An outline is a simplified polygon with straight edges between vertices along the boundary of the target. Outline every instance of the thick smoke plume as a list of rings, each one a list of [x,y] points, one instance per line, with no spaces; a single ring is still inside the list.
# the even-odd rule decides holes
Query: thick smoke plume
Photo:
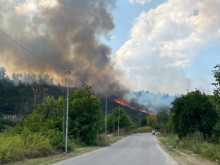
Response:
[[[110,12],[114,6],[115,0],[29,0],[0,0],[0,30],[8,35],[33,53],[29,53],[17,45],[0,33],[0,65],[5,66],[9,73],[15,72],[37,74],[48,74],[63,85],[66,77],[68,68],[72,66],[71,77],[71,84],[75,86],[86,83],[92,86],[97,92],[106,93],[113,92],[123,88],[118,82],[117,77],[120,75],[114,71],[112,62],[110,61],[111,49],[107,46],[100,42],[99,37],[102,35],[108,38],[108,32],[114,28],[113,19]]]

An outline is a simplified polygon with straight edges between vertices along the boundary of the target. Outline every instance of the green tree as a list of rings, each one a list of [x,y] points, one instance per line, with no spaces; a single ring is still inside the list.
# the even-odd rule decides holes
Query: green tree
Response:
[[[57,128],[61,130],[61,125],[60,125],[62,118],[62,98],[60,98],[56,101],[52,95],[52,97],[48,97],[46,101],[38,105],[37,109],[30,115],[27,118],[24,123],[24,126],[28,128],[34,132],[38,132],[44,127],[48,128],[46,129]]]
[[[219,138],[219,143],[220,141],[220,65],[217,65],[214,67],[213,74],[216,81],[216,82],[212,84],[217,88],[214,89],[213,96],[211,96],[212,101],[213,103],[216,107],[218,111],[218,115],[219,117],[218,121],[215,126],[214,129],[213,137],[217,139]]]
[[[211,83],[217,88],[215,88],[213,93],[214,93],[213,97],[212,98],[214,102],[215,105],[217,106],[219,114],[220,114],[220,65],[217,65],[214,67],[213,74],[216,81],[215,83]]]
[[[212,134],[214,125],[216,124],[218,118],[216,110],[213,106],[208,96],[204,94],[202,94],[199,90],[195,90],[197,91],[187,93],[187,95],[183,95],[172,102],[173,107],[171,109],[172,117],[172,121],[174,130],[178,135],[181,138],[187,135],[187,134],[191,134],[195,132],[195,131],[199,131],[203,133],[205,137],[210,137]]]
[[[153,115],[150,115],[146,117],[147,123],[147,125],[152,127],[156,129],[160,128],[159,127],[157,121],[157,117]]]
[[[122,128],[126,130],[127,132],[130,128],[131,124],[131,122],[129,118],[126,114],[124,110],[124,108],[121,108],[117,107],[113,109],[111,114],[108,115],[107,121],[108,125],[107,124],[108,128],[108,129],[110,132],[114,132],[115,133],[118,127],[118,115],[119,117],[119,122],[120,124],[119,123],[120,130]],[[120,111],[120,116],[119,113],[119,109]]]
[[[76,90],[70,93],[69,100],[69,135],[77,139],[79,139],[87,144],[92,144],[96,138],[97,135],[102,126],[103,116],[102,111],[100,105],[100,99],[97,98],[93,96],[91,87],[85,84],[83,84],[80,90]]]
[[[39,133],[44,136],[50,139],[51,144],[58,148],[59,149],[63,149],[64,147],[64,143],[62,133],[62,121],[63,117],[62,110],[63,102],[61,97],[57,100],[54,99],[54,97],[48,97],[46,101],[38,105],[37,109],[34,110],[32,114],[30,114],[24,122],[24,128],[29,130],[34,133]]]
[[[146,117],[145,117],[141,119],[141,126],[147,126],[147,122]]]
[[[158,114],[157,115],[157,121],[160,128],[160,131],[163,132],[167,132],[167,125],[169,118],[169,108],[167,107],[161,107],[159,110]]]

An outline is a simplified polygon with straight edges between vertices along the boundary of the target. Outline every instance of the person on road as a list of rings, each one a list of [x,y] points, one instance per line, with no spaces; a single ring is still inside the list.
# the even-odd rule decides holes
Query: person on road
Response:
[[[152,131],[152,135],[155,135],[155,131],[153,129]]]

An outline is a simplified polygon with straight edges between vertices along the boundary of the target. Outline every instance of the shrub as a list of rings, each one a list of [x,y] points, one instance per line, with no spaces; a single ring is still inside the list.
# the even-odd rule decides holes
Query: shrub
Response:
[[[51,144],[49,139],[37,133],[31,133],[29,130],[25,129],[24,130],[21,134],[5,133],[0,135],[0,145],[1,143],[0,152],[0,162],[5,163],[12,161],[15,161],[24,159],[25,157],[28,158],[40,157],[50,155],[55,153],[55,151]]]
[[[9,136],[1,135],[0,138],[0,145],[1,143],[0,152],[0,162],[5,163],[10,161],[14,161],[23,159],[25,154],[24,142],[21,136],[19,135]]]

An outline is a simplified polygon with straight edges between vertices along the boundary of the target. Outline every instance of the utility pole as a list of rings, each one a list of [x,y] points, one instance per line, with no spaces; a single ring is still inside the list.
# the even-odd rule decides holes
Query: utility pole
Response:
[[[67,154],[67,147],[68,133],[68,109],[69,97],[68,99],[69,95],[69,83],[70,85],[69,80],[70,70],[72,69],[71,66],[68,70],[68,81],[67,94],[67,106],[66,119],[66,134],[65,147],[65,151]]]
[[[118,121],[118,137],[120,134],[120,122],[119,124],[120,120],[119,121],[120,113],[120,106],[119,104],[119,108]]]
[[[141,121],[141,112],[139,112],[139,131],[140,133]]]
[[[66,117],[66,113],[65,108],[66,110],[65,103],[65,96],[63,96],[63,119],[62,128],[63,136],[63,140],[65,140],[65,125]]]
[[[105,111],[105,143],[107,143],[107,96],[106,94],[106,98]]]

